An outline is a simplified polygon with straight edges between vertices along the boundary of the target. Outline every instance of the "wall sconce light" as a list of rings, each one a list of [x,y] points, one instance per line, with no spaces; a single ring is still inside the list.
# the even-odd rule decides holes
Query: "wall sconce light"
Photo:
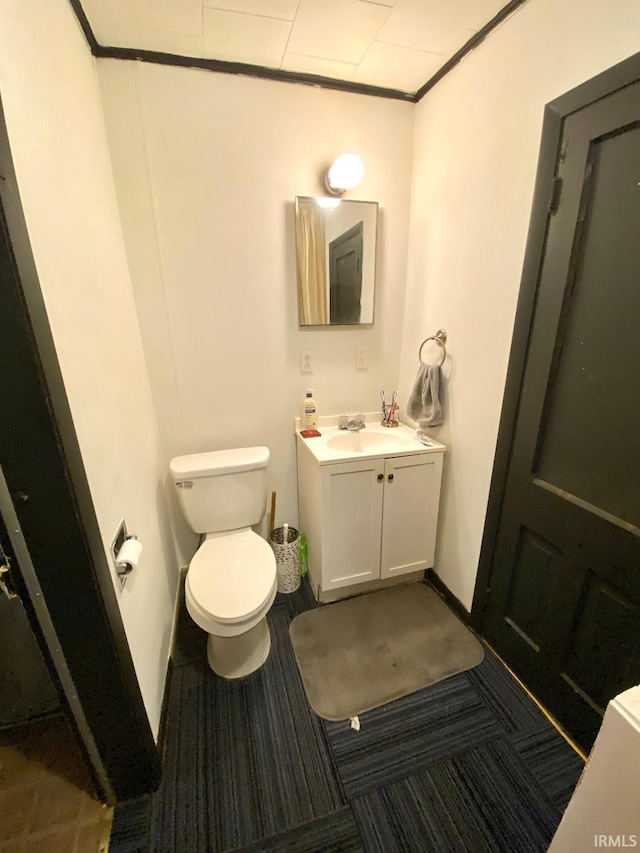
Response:
[[[361,183],[364,173],[364,168],[361,157],[357,154],[353,153],[342,153],[334,162],[324,176],[324,185],[325,189],[330,195],[339,196],[343,194],[347,189],[351,189],[357,186]]]

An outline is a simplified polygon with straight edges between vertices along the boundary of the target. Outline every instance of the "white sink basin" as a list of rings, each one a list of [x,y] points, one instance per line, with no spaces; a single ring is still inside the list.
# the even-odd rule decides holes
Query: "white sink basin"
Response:
[[[365,453],[390,452],[407,449],[408,438],[397,429],[383,428],[379,431],[368,427],[357,432],[343,431],[328,438],[325,444],[331,449],[356,453]]]
[[[340,430],[337,425],[337,417],[331,416],[325,418],[321,417],[318,428],[320,436],[304,439],[298,431],[297,438],[300,446],[307,452],[321,465],[375,458],[395,457],[403,455],[442,452],[446,449],[434,440],[430,446],[426,446],[416,439],[415,430],[403,424],[396,428],[387,428],[380,425],[376,412],[367,417],[367,426],[358,432]]]

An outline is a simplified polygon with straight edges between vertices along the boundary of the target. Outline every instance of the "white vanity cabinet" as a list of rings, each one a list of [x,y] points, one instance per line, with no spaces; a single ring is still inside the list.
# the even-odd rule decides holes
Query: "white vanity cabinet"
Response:
[[[308,538],[310,579],[314,593],[319,600],[329,601],[358,591],[353,587],[363,584],[363,591],[392,583],[394,579],[407,580],[409,574],[422,572],[433,565],[444,448],[441,444],[428,451],[354,459],[319,464],[312,453],[298,444],[298,473],[300,526]]]
[[[381,580],[419,569],[432,568],[434,559],[439,502],[443,460],[443,453],[419,455],[385,459],[380,569]]]
[[[323,466],[320,478],[321,497],[319,518],[307,519],[314,530],[314,540],[320,540],[321,566],[314,562],[312,574],[314,591],[317,592],[318,582],[322,591],[378,579],[380,571],[380,538],[382,521],[384,464],[380,459]],[[309,542],[309,554],[312,546]]]

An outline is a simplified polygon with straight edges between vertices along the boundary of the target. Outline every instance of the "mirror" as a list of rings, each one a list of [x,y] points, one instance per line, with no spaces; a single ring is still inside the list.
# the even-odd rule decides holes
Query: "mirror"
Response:
[[[378,203],[327,198],[299,197],[295,201],[296,241],[299,320],[300,326],[317,325],[352,325],[373,323],[377,219]]]

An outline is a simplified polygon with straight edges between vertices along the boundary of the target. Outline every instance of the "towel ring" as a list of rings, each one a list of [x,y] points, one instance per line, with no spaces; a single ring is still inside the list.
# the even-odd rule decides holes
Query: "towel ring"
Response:
[[[439,329],[434,335],[429,337],[423,341],[419,349],[419,361],[424,364],[421,357],[422,350],[425,344],[430,341],[436,341],[442,350],[442,357],[439,366],[442,366],[446,357],[446,348],[447,332],[443,329]]]

